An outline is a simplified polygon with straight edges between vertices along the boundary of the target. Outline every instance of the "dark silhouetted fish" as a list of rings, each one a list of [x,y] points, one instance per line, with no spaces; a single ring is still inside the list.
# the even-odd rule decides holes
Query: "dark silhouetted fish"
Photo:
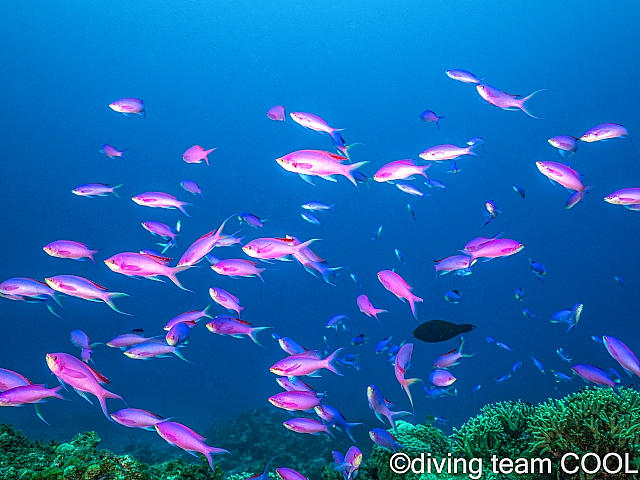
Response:
[[[469,332],[477,327],[470,324],[461,324],[461,325],[442,320],[430,320],[418,326],[413,332],[413,336],[418,339],[428,343],[436,343],[445,341],[453,338],[461,334]]]

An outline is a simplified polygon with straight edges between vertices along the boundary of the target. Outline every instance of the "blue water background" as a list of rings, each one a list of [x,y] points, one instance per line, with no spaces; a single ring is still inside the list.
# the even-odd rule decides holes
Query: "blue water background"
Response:
[[[459,397],[431,400],[414,386],[416,423],[435,413],[457,427],[489,402],[520,399],[535,403],[579,389],[583,381],[556,384],[549,369],[572,373],[554,352],[562,346],[576,361],[608,369],[618,364],[590,336],[613,335],[640,353],[636,327],[640,282],[637,248],[639,214],[601,201],[607,193],[640,184],[638,152],[627,139],[583,144],[570,162],[594,187],[583,203],[566,212],[563,207],[569,194],[537,172],[537,160],[564,161],[545,140],[559,134],[579,136],[594,125],[615,121],[638,133],[638,6],[629,0],[610,5],[594,2],[314,2],[276,1],[76,2],[5,3],[0,20],[4,53],[0,76],[3,111],[1,208],[4,239],[0,257],[0,279],[75,274],[132,296],[115,302],[134,317],[121,316],[102,304],[64,297],[61,321],[40,305],[0,300],[3,339],[0,366],[20,372],[36,383],[56,384],[43,359],[48,352],[80,353],[69,342],[70,331],[82,328],[94,342],[104,342],[132,328],[144,328],[148,335],[163,334],[162,327],[174,315],[209,305],[208,287],[221,287],[241,298],[244,319],[294,339],[309,349],[322,348],[325,334],[332,348],[347,346],[346,353],[360,353],[362,372],[343,368],[344,378],[328,372],[309,382],[350,420],[381,427],[367,406],[365,387],[373,383],[400,409],[411,409],[384,356],[372,353],[376,341],[393,334],[395,341],[411,341],[416,322],[408,309],[376,280],[378,270],[395,268],[425,301],[417,306],[420,321],[439,318],[479,327],[466,336],[466,352],[477,354],[455,367]],[[193,364],[174,358],[138,362],[102,345],[95,348],[96,369],[111,379],[108,389],[123,396],[131,406],[174,417],[199,432],[249,409],[268,405],[267,397],[280,391],[268,367],[285,355],[264,331],[261,335],[264,350],[249,341],[211,335],[201,324],[192,331],[192,342],[181,351]],[[181,291],[173,284],[130,279],[110,271],[101,261],[116,253],[154,247],[156,239],[140,226],[142,221],[182,222],[181,250],[240,211],[268,218],[267,235],[323,239],[312,248],[332,266],[346,266],[362,281],[362,292],[344,272],[333,287],[310,275],[294,262],[273,264],[264,274],[268,288],[257,279],[234,280],[216,275],[205,263],[178,276],[194,293]],[[265,112],[278,103],[290,111],[312,111],[343,131],[347,143],[363,142],[352,149],[352,160],[372,162],[360,170],[369,176],[388,161],[415,157],[428,146],[446,143],[461,145],[473,135],[485,138],[483,158],[459,158],[460,174],[447,174],[448,162],[432,166],[428,174],[450,186],[448,192],[429,190],[428,203],[386,184],[355,187],[341,177],[336,184],[317,179],[315,188],[276,165],[275,158],[299,149],[333,150],[328,136],[267,119]],[[94,429],[113,449],[129,430],[107,421],[99,410],[70,391],[71,404],[52,399],[41,408],[51,427],[41,422],[30,407],[0,410],[0,421],[13,424],[34,438],[68,439],[73,433]],[[433,284],[433,260],[453,255],[470,239],[502,232],[526,245],[520,254],[475,266],[473,276],[443,276]],[[507,93],[524,95],[546,88],[529,103],[538,120],[481,103],[473,86],[451,80],[443,72],[453,68],[468,69]],[[95,265],[48,257],[41,247],[57,239],[76,240],[100,249]],[[194,203],[188,218],[176,210],[150,210],[128,199],[144,191],[164,191]],[[459,345],[455,339],[435,346],[416,341],[410,376],[428,380],[433,359]],[[82,183],[122,184],[122,198],[79,198],[69,192]],[[322,231],[300,219],[301,204],[313,199],[336,205],[335,213],[317,214],[325,223]],[[548,321],[552,314],[580,302],[585,305],[581,324],[570,333]],[[121,96],[145,99],[148,119],[114,113],[107,105]],[[195,144],[218,149],[209,156],[211,166],[184,164],[180,154]],[[354,300],[361,292],[389,313],[380,315],[381,325],[359,313]],[[351,335],[325,330],[324,323],[336,313],[349,313]],[[504,213],[482,231],[482,205],[492,199]],[[180,180],[192,179],[204,188],[205,201],[180,189]],[[531,274],[527,257],[543,263],[549,271],[544,285]],[[105,142],[124,149],[126,162],[97,153]],[[420,122],[418,114],[427,108],[447,117],[437,126]],[[224,258],[246,258],[237,246],[213,252]],[[448,304],[442,297],[451,288],[463,293],[460,305]],[[486,335],[511,345],[513,353],[488,346]],[[520,359],[524,365],[508,382],[495,384]],[[349,340],[361,332],[371,339],[363,347],[350,347]],[[543,376],[529,360],[532,353],[547,367]],[[514,184],[527,190],[524,203],[512,189]],[[524,307],[538,315],[535,323],[521,315]],[[380,224],[384,232],[372,247],[370,239]],[[401,249],[408,265],[402,267],[393,253]],[[523,287],[526,299],[516,302],[514,288]],[[264,234],[245,226],[247,240]],[[108,400],[110,412],[124,407],[121,402]],[[239,228],[235,218],[224,231],[232,234]],[[417,222],[407,211],[407,202],[415,207]],[[613,279],[616,275],[626,280],[626,290]],[[477,383],[483,386],[473,397],[469,393]],[[154,432],[134,432],[153,440]],[[210,442],[224,448],[224,437]],[[412,183],[427,191],[420,178]]]

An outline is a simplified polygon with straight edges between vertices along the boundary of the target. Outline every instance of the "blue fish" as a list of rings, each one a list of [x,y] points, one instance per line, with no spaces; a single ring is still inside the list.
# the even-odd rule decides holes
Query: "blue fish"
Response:
[[[372,238],[372,246],[380,236],[382,231],[383,226],[379,226],[376,232]]]
[[[623,288],[626,288],[626,284],[625,283],[619,276],[615,276],[614,279],[621,284]]]
[[[516,300],[522,301],[524,297],[524,292],[522,288],[521,287],[517,287],[515,291],[515,296]]]
[[[535,319],[536,315],[532,314],[532,312],[528,309],[524,309],[523,311],[523,315],[528,318],[534,321],[535,321]]]
[[[514,373],[521,367],[522,363],[522,361],[518,361],[512,366],[512,370]]]
[[[359,346],[365,343],[370,338],[365,338],[365,334],[361,334],[355,337],[351,340],[351,344],[354,346]]]
[[[514,191],[518,193],[522,198],[523,202],[525,198],[525,190],[518,186],[513,185],[515,186],[513,186]]]
[[[556,372],[558,371],[550,370],[552,371],[555,378],[557,379],[556,382],[560,382],[563,381],[568,382],[572,382],[573,378],[561,372]]]
[[[472,395],[478,391],[481,387],[481,384],[476,385],[471,391],[470,394],[472,394]]]
[[[417,221],[415,212],[411,204],[407,204],[407,208],[409,212],[412,216],[415,222],[416,221]]]
[[[537,278],[544,283],[546,283],[543,278],[547,273],[547,271],[545,267],[541,263],[532,261],[529,257],[531,271],[532,270],[533,271],[536,277]]]
[[[434,387],[430,389],[425,384],[423,387],[428,398],[437,398],[447,396],[457,396],[457,389],[451,387]]]
[[[447,173],[457,174],[457,173],[461,172],[461,169],[458,168],[456,162],[452,161],[451,162],[450,170],[447,171]]]
[[[461,294],[456,290],[452,290],[448,292],[447,292],[444,297],[446,301],[451,302],[449,303],[457,304],[460,302],[461,298]]]
[[[392,337],[393,336],[390,336],[378,342],[378,343],[375,348],[375,354],[379,354],[390,348],[390,344]]]
[[[514,349],[503,343],[496,343],[497,346],[501,348],[509,351],[512,352],[514,351]]]
[[[509,373],[497,379],[496,378],[496,383],[499,384],[511,378],[512,374]]]
[[[572,362],[572,358],[569,357],[563,349],[564,348],[558,348],[556,351],[560,358],[564,361],[570,363]]]
[[[532,355],[530,358],[531,358],[535,366],[539,369],[542,374],[546,373],[543,364],[534,357],[532,353]]]
[[[359,289],[363,288],[362,287],[361,283],[360,283],[359,279],[354,273],[350,274],[351,279],[355,282]]]

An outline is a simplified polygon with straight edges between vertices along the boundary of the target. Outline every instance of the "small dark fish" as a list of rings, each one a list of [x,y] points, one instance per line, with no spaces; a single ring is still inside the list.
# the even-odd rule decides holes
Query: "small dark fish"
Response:
[[[518,186],[513,185],[515,186],[513,186],[514,191],[518,193],[522,198],[523,202],[525,198],[525,190]]]
[[[496,383],[498,384],[503,382],[511,378],[512,374],[508,374],[496,379]]]
[[[358,277],[354,274],[350,274],[351,279],[352,279],[361,290],[362,286],[360,282]]]
[[[513,352],[514,350],[514,349],[503,343],[499,342],[495,344],[498,346],[498,347],[508,351]]]
[[[601,337],[591,336],[591,339],[597,343],[604,344],[604,343]]]
[[[615,276],[614,279],[622,285],[622,287],[626,288],[626,284],[625,283],[619,276]]]
[[[442,320],[431,320],[423,323],[414,330],[413,336],[418,339],[428,343],[439,343],[453,338],[461,334],[467,333],[476,328],[474,325],[468,324],[456,324]]]
[[[495,340],[491,337],[486,337],[486,340],[489,345],[493,345],[495,342]]]
[[[470,394],[474,394],[475,393],[481,388],[481,384],[479,384],[475,386],[470,393]]]
[[[530,263],[530,267],[532,271],[538,279],[544,283],[546,283],[543,278],[547,273],[547,271],[545,267],[541,263],[532,261],[533,260],[529,259]]]
[[[372,238],[372,243],[373,245],[380,236],[382,231],[383,226],[379,226],[376,232]]]
[[[461,299],[461,295],[459,291],[455,290],[451,290],[445,294],[445,300],[451,303],[455,304],[459,303]]]
[[[412,216],[415,222],[416,221],[417,221],[415,212],[411,204],[407,204],[407,208],[409,212]]]
[[[365,175],[362,173],[358,171],[353,171],[352,174],[357,183],[364,183],[368,185],[369,178]]]
[[[517,287],[515,291],[515,298],[520,301],[523,300],[524,296],[524,292],[522,288],[521,287]]]
[[[366,339],[364,334],[360,334],[352,339],[351,342],[352,345],[357,346],[364,344],[368,339],[367,337]]]

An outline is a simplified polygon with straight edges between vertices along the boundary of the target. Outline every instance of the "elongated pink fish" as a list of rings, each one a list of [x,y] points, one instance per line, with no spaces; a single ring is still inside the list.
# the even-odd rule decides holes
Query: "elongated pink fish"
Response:
[[[390,270],[385,270],[378,272],[377,276],[382,285],[389,291],[398,297],[402,301],[408,301],[410,305],[413,316],[417,319],[417,316],[415,303],[418,302],[422,303],[423,299],[411,293],[412,287],[398,274]]]
[[[276,121],[281,121],[286,123],[286,114],[285,107],[280,105],[275,105],[268,110],[266,114],[269,119]]]
[[[611,123],[603,124],[592,128],[580,137],[580,140],[589,143],[628,136],[631,140],[628,129],[622,125]]]
[[[261,273],[267,269],[263,268],[257,268],[258,263],[251,261],[239,259],[225,259],[211,266],[211,267],[216,273],[234,278],[245,277],[258,277],[264,282]]]
[[[49,287],[46,283],[36,280],[28,278],[17,277],[3,281],[0,285],[0,297],[17,301],[25,301],[29,303],[41,302],[45,304],[50,312],[54,315],[60,317],[52,308],[51,300],[54,300],[59,306],[60,304],[56,291]]]
[[[554,147],[559,149],[559,153],[564,157],[567,158],[571,156],[575,153],[578,148],[577,138],[572,136],[563,135],[559,135],[548,139],[548,143]]]
[[[407,379],[405,377],[406,371],[410,363],[413,350],[413,344],[409,343],[401,346],[397,354],[394,364],[394,371],[396,378],[406,393],[413,408],[413,400],[410,392],[409,387],[417,383],[421,383],[423,381],[419,378]]]
[[[178,315],[174,317],[164,326],[164,330],[169,331],[172,327],[178,323],[184,323],[191,328],[197,325],[198,322],[203,318],[214,318],[209,315],[209,310],[213,304],[211,304],[201,311],[189,311]]]
[[[547,89],[538,90],[523,98],[518,98],[518,95],[511,95],[499,90],[498,89],[487,84],[478,84],[476,88],[481,97],[487,102],[504,110],[514,110],[519,109],[532,118],[541,119],[540,117],[536,117],[529,111],[525,105],[526,102],[538,93]]]
[[[455,376],[446,370],[437,369],[433,371],[430,376],[430,382],[437,387],[447,387],[454,383],[457,380]]]
[[[116,312],[130,316],[132,315],[121,311],[113,304],[113,299],[128,296],[127,294],[115,292],[107,292],[106,288],[92,281],[79,276],[67,275],[60,275],[52,277],[46,278],[45,281],[52,289],[65,294],[90,301],[103,301]]]
[[[318,239],[312,239],[304,243],[296,244],[293,239],[265,238],[258,238],[244,245],[242,249],[247,256],[264,260],[283,259],[290,255],[302,254],[310,245]]]
[[[99,152],[104,154],[111,159],[120,158],[124,159],[122,155],[125,151],[129,149],[130,148],[127,148],[121,151],[119,151],[114,147],[108,144],[104,144],[102,148]]]
[[[125,409],[122,409],[109,415],[115,422],[127,427],[143,429],[153,431],[155,430],[155,425],[161,422],[170,420],[145,410],[132,408]]]
[[[357,182],[351,173],[369,162],[366,161],[353,164],[343,164],[343,162],[349,159],[328,152],[313,150],[300,150],[275,159],[285,170],[301,175],[307,181],[304,176],[319,176],[323,179],[336,182],[334,175],[340,175],[344,176],[357,187]]]
[[[396,431],[396,421],[402,417],[412,416],[412,413],[404,411],[393,412],[388,408],[394,405],[384,398],[378,388],[374,385],[369,385],[367,388],[367,396],[369,405],[372,410],[380,421],[384,423],[383,417],[386,417],[390,423],[394,431]]]
[[[184,425],[170,421],[166,421],[155,424],[155,428],[158,434],[166,441],[170,444],[182,449],[190,453],[195,452],[203,454],[206,458],[213,472],[215,470],[212,455],[231,453],[224,449],[209,446],[204,443],[205,438]]]
[[[98,196],[105,196],[110,193],[111,193],[118,198],[122,198],[114,191],[123,185],[123,184],[118,185],[114,187],[109,186],[109,184],[93,183],[91,184],[84,184],[73,189],[72,193],[78,196],[81,196],[91,198]]]
[[[201,261],[206,255],[210,253],[220,239],[224,227],[226,223],[233,215],[223,221],[219,228],[204,235],[194,242],[185,252],[178,261],[177,266],[179,267],[195,265]]]
[[[0,393],[5,391],[16,387],[21,386],[31,385],[32,382],[22,375],[18,373],[4,368],[0,368]]]
[[[160,192],[146,192],[133,197],[132,200],[139,205],[148,207],[170,209],[178,209],[187,216],[190,217],[183,206],[192,205],[191,203],[180,201],[175,197],[166,193]]]
[[[371,303],[369,299],[366,295],[362,294],[356,298],[357,305],[361,312],[370,317],[373,316],[379,321],[377,315],[380,313],[388,313],[387,310],[375,308]]]
[[[290,116],[292,120],[306,128],[322,133],[327,133],[331,135],[334,132],[342,131],[344,129],[338,129],[330,127],[326,121],[319,117],[313,114],[305,112],[291,112]]]
[[[640,362],[637,357],[623,342],[616,338],[609,336],[603,336],[603,342],[607,350],[614,359],[622,366],[625,371],[630,376],[634,374],[640,377]]]
[[[451,272],[456,271],[469,269],[475,262],[475,260],[472,260],[469,256],[465,255],[456,255],[440,260],[436,260],[434,267],[437,275],[444,275]]]
[[[460,358],[470,357],[476,354],[467,355],[462,353],[462,349],[464,344],[464,340],[461,336],[461,343],[459,348],[450,351],[443,355],[442,355],[435,360],[433,366],[434,369],[446,369],[453,366],[457,365]]]
[[[206,328],[211,332],[220,335],[228,335],[236,338],[240,338],[244,335],[248,336],[253,342],[262,347],[257,338],[257,333],[264,330],[269,329],[274,327],[252,327],[250,323],[239,319],[226,316],[217,316],[206,324]]]
[[[284,389],[287,391],[300,391],[313,392],[314,390],[308,385],[296,377],[292,376],[293,377],[282,377],[276,378],[276,382]]]
[[[182,156],[183,160],[187,163],[194,164],[200,163],[204,160],[209,167],[208,154],[213,152],[216,148],[205,150],[200,145],[196,145],[189,148],[184,152]]]
[[[572,370],[578,375],[588,382],[592,382],[598,385],[604,385],[609,386],[618,394],[617,386],[618,378],[617,382],[613,380],[602,370],[594,366],[582,364],[572,366]]]
[[[123,398],[104,389],[101,384],[110,383],[106,378],[76,358],[65,353],[47,353],[46,358],[47,364],[52,373],[63,382],[74,388],[79,395],[88,400],[86,393],[90,393],[98,398],[104,414],[110,421],[114,421],[109,416],[106,404],[106,398],[118,399],[124,402]]]
[[[130,114],[144,115],[146,120],[146,114],[144,102],[142,100],[133,98],[123,98],[114,101],[108,105],[113,110],[119,113],[123,113],[126,117]]]
[[[622,205],[628,208],[632,206],[636,206],[640,205],[640,188],[627,188],[618,190],[604,197],[604,201],[611,204],[618,205]]]
[[[293,355],[277,362],[270,368],[271,373],[281,376],[306,376],[304,375],[314,376],[317,371],[321,369],[327,369],[336,374],[342,376],[335,366],[334,362],[340,352],[344,348],[340,348],[324,359],[320,359],[320,351],[309,351]]]
[[[474,74],[468,71],[459,69],[455,69],[451,70],[447,70],[446,73],[448,77],[461,82],[469,84],[475,84],[475,85],[479,84],[482,79],[478,79]]]
[[[160,276],[164,276],[168,278],[177,286],[183,290],[190,291],[180,284],[176,276],[179,273],[191,267],[189,266],[182,266],[170,267],[164,264],[159,258],[152,255],[132,252],[124,252],[113,256],[103,261],[111,271],[132,277],[142,277],[156,280]]]
[[[73,241],[63,240],[58,240],[47,245],[42,249],[48,254],[53,257],[77,260],[82,260],[85,258],[90,258],[95,265],[95,262],[93,255],[101,250],[90,250],[86,244]]]
[[[524,245],[514,240],[508,239],[494,239],[496,240],[491,240],[479,246],[474,250],[469,252],[462,250],[462,252],[470,256],[471,262],[475,261],[479,258],[493,259],[513,255],[521,251],[524,247]]]
[[[7,390],[0,394],[0,406],[20,406],[25,404],[42,403],[45,398],[53,397],[65,400],[65,399],[58,391],[64,387],[61,385],[51,389],[47,388],[43,385],[39,385],[29,384],[31,385],[17,386]]]
[[[162,358],[170,356],[172,354],[185,361],[190,362],[181,353],[178,349],[184,345],[173,346],[166,344],[164,341],[157,339],[149,340],[131,347],[123,352],[126,356],[132,359],[147,360],[154,358]]]
[[[422,160],[429,161],[440,162],[446,160],[452,160],[464,155],[479,156],[472,150],[476,148],[480,143],[476,143],[467,147],[459,147],[455,145],[446,144],[444,145],[437,145],[424,150],[419,156]]]
[[[323,395],[319,395],[315,392],[299,391],[284,391],[267,398],[269,402],[276,407],[289,411],[303,411],[312,409],[321,404]]]
[[[118,348],[122,349],[130,347],[149,340],[148,338],[136,333],[124,333],[126,334],[119,335],[115,337],[111,340],[106,343],[107,346],[114,348]]]
[[[428,180],[427,175],[423,172],[427,169],[430,168],[431,164],[420,166],[416,165],[413,160],[407,159],[405,160],[400,160],[391,162],[383,166],[375,173],[373,177],[376,182],[385,182],[397,180],[407,179],[415,175],[422,175]]]
[[[329,429],[329,426],[324,424],[317,420],[313,419],[299,417],[288,420],[282,423],[286,428],[297,433],[303,433],[315,435],[319,435],[320,432],[323,432],[330,436],[336,438]]]
[[[464,252],[469,252],[473,251],[492,240],[495,240],[502,237],[503,231],[491,238],[481,237],[477,237],[467,243],[464,247]]]
[[[225,308],[229,311],[235,311],[239,318],[240,316],[240,312],[245,309],[239,305],[239,298],[231,294],[222,288],[218,288],[214,287],[209,289],[209,293],[212,299],[217,303]]]
[[[276,469],[276,473],[281,480],[309,480],[305,476],[298,472],[290,468],[283,467]]]
[[[548,161],[538,161],[536,164],[539,171],[553,182],[556,182],[568,189],[574,191],[565,204],[565,209],[570,209],[579,201],[584,202],[584,194],[592,187],[583,185],[580,177],[580,173],[568,166],[560,163]]]

